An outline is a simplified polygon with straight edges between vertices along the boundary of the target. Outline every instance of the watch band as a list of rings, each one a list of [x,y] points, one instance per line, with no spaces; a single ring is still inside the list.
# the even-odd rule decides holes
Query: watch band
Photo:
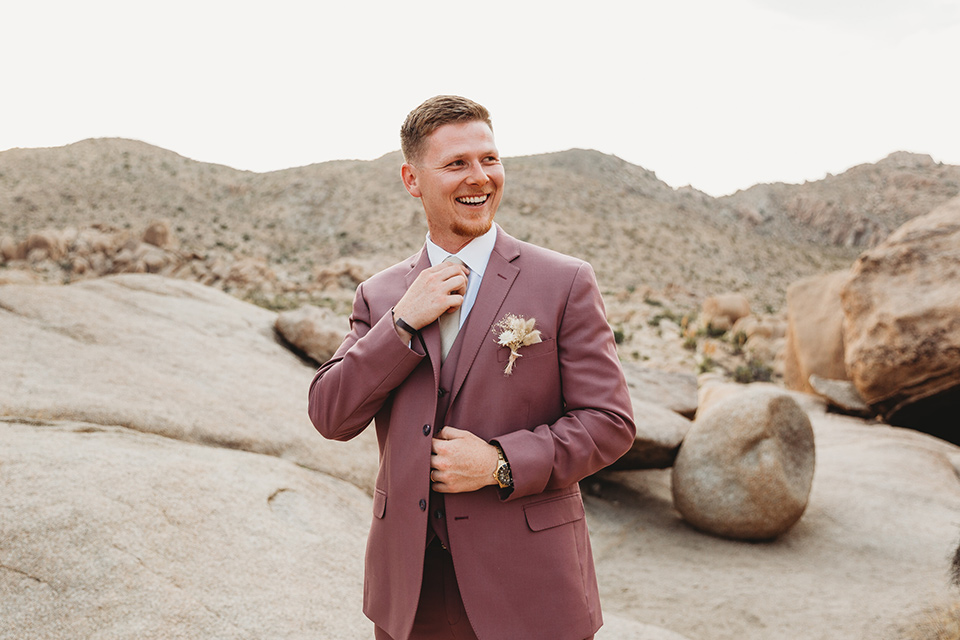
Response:
[[[493,474],[494,478],[501,489],[513,489],[513,480],[512,473],[509,462],[507,461],[502,449],[498,443],[493,443],[497,450],[498,456],[498,464]]]

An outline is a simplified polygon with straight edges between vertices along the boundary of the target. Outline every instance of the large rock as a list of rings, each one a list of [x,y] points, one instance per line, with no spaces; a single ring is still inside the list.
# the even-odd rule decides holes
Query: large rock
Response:
[[[753,389],[719,402],[695,421],[682,444],[673,468],[672,482],[675,505],[686,520],[699,529],[725,537],[753,540],[771,539],[785,532],[796,523],[806,508],[812,483],[815,458],[813,432],[809,418],[789,394],[763,389]]]
[[[40,420],[65,419],[120,426],[182,440],[278,456],[352,482],[372,494],[378,456],[375,437],[371,428],[349,446],[324,440],[315,431],[307,415],[307,392],[314,370],[281,344],[274,331],[275,313],[238,300],[222,292],[198,284],[151,275],[130,274],[80,282],[66,286],[1,286],[0,298],[0,414]]]
[[[690,429],[691,421],[684,417],[658,404],[633,399],[632,404],[637,426],[637,433],[631,449],[607,469],[612,470],[662,469],[672,466],[682,441]]]
[[[347,443],[319,443],[303,411],[311,369],[275,342],[274,314],[200,287],[151,276],[124,276],[95,285],[0,287],[0,416],[27,409],[31,417],[0,418],[0,638],[158,638],[369,638],[371,625],[360,614],[363,533],[371,517],[369,499],[355,489],[354,470],[375,468],[377,453],[364,439]],[[916,432],[820,411],[810,414],[816,431],[817,469],[808,507],[793,529],[764,545],[732,543],[682,524],[673,505],[670,470],[615,471],[603,480],[603,498],[584,496],[606,621],[597,640],[795,640],[799,638],[884,638],[957,596],[946,580],[960,520],[960,448]],[[70,413],[72,407],[96,420],[49,419]],[[231,450],[240,444],[255,447],[260,454]],[[135,431],[167,425],[158,436]],[[294,443],[291,434],[309,433]]]
[[[811,374],[823,378],[841,380],[849,379],[846,371],[842,328],[843,312],[840,302],[840,292],[850,273],[845,270],[822,275],[808,277],[794,283],[787,290],[787,315],[788,323],[784,359],[784,383],[787,388],[810,393],[816,393],[809,381]]]
[[[368,639],[372,629],[359,610],[364,542],[372,499],[351,484],[270,456],[186,443],[119,427],[67,421],[26,423],[10,419],[0,422],[0,516],[0,638],[33,640],[159,638],[205,639],[209,638]]]
[[[287,341],[317,363],[322,363],[330,359],[342,342],[349,329],[349,324],[347,320],[336,315],[330,310],[311,305],[306,305],[297,309],[279,313],[275,325],[276,330]]]
[[[621,362],[624,372],[630,395],[634,402],[651,402],[667,408],[687,418],[693,418],[697,410],[697,378],[694,374],[663,371],[629,361]]]
[[[862,254],[853,267],[850,278],[842,291],[844,320],[845,362],[851,378],[865,401],[879,410],[892,423],[910,426],[957,441],[960,437],[957,411],[960,407],[960,197],[950,201],[927,215],[908,222],[877,247]]]

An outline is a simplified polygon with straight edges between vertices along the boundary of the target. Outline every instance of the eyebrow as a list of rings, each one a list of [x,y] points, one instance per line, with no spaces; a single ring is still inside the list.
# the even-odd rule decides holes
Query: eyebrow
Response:
[[[440,158],[440,164],[445,165],[451,162],[465,157],[472,154],[468,152],[460,152],[458,153],[454,153],[448,156],[444,156]],[[489,149],[478,154],[482,157],[493,156],[499,157],[499,153],[494,149]]]

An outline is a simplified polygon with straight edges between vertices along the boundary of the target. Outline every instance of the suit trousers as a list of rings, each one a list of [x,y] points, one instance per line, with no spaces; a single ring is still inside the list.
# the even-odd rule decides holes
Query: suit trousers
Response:
[[[427,547],[424,564],[424,576],[414,626],[408,640],[478,640],[467,618],[457,583],[452,561],[449,552],[442,547],[438,538],[434,537]],[[396,640],[377,625],[375,632],[375,640]],[[587,640],[593,640],[595,636],[590,636]]]
[[[434,537],[427,547],[425,555],[423,578],[418,606],[410,640],[477,640],[466,614],[458,586],[450,553],[441,546],[439,538]],[[375,640],[395,640],[380,628],[375,627]]]

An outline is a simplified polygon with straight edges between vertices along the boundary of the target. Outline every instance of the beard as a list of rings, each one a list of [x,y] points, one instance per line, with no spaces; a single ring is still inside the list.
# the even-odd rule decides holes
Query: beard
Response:
[[[452,227],[451,231],[459,237],[476,238],[481,236],[488,232],[491,228],[493,223],[493,216],[489,216],[491,217],[470,221],[457,220]]]

